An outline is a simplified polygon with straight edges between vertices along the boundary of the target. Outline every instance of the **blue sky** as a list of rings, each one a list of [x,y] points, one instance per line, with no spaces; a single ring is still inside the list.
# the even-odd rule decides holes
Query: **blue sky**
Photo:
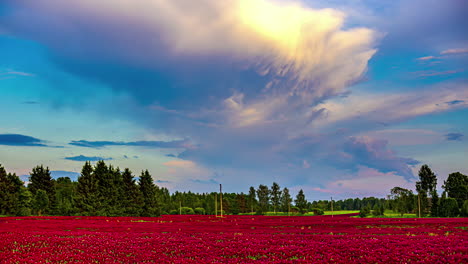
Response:
[[[69,0],[7,0],[0,3],[0,161],[9,171],[25,176],[38,164],[49,166],[56,174],[71,175],[80,171],[85,160],[95,161],[101,159],[123,168],[128,167],[136,174],[148,168],[156,181],[172,190],[215,191],[220,182],[228,192],[247,192],[249,187],[275,182],[296,192],[302,188],[309,199],[384,196],[395,186],[413,188],[420,165],[427,164],[438,174],[439,186],[451,171],[467,173],[468,125],[468,37],[466,33],[468,4],[462,0],[435,1],[429,0],[392,1],[360,0],[333,1],[239,0],[222,1],[204,0],[195,2],[186,0],[159,1],[139,0]]]

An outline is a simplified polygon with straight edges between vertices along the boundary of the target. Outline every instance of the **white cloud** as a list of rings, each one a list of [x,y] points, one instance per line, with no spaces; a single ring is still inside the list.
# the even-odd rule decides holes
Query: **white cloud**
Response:
[[[458,48],[456,49],[448,49],[441,52],[439,53],[442,55],[450,55],[467,54],[468,52],[468,48]]]
[[[374,47],[378,34],[373,30],[366,28],[344,28],[346,14],[332,8],[312,9],[298,2],[269,0],[200,0],[195,2],[187,0],[102,0],[97,2],[93,0],[71,0],[67,1],[47,0],[37,0],[18,4],[42,16],[29,18],[27,12],[17,12],[11,21],[21,21],[17,23],[9,23],[41,41],[70,56],[81,56],[84,52],[88,55],[101,53],[100,57],[110,52],[128,61],[146,65],[157,64],[162,56],[175,57],[223,56],[239,67],[248,67],[256,69],[260,74],[290,81],[288,85],[278,85],[274,88],[286,94],[290,93],[305,96],[312,92],[318,96],[339,92],[352,82],[360,78],[367,68],[367,63],[376,51]],[[79,35],[84,32],[94,32],[97,38],[81,41]],[[105,47],[94,47],[92,41],[103,41],[107,43]],[[50,30],[42,32],[38,24]],[[34,25],[26,23],[23,21],[33,21]]]

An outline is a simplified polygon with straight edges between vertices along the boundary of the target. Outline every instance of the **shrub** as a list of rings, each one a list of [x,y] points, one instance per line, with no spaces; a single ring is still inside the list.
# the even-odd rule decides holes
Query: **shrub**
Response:
[[[182,207],[181,210],[181,214],[185,215],[190,214],[195,214],[194,210],[192,208],[188,207]]]
[[[206,213],[204,208],[198,207],[194,209],[194,213],[198,215],[205,215],[205,213]]]
[[[314,215],[324,215],[324,211],[322,209],[318,208],[312,208],[312,211]]]
[[[362,219],[363,218],[370,214],[370,208],[366,206],[366,207],[361,208],[359,215]]]
[[[440,216],[447,217],[453,217],[458,216],[459,212],[458,204],[456,199],[452,198],[446,198],[441,200],[439,211]]]
[[[462,206],[461,212],[461,216],[468,217],[468,200],[465,200]]]

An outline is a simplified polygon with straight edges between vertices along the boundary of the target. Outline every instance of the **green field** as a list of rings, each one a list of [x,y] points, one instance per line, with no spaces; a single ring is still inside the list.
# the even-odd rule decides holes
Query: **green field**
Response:
[[[342,210],[340,211],[324,211],[324,215],[339,215],[346,214],[359,213],[359,210]],[[275,212],[277,213],[272,212],[268,212],[264,215],[271,216],[287,216],[288,214],[289,213],[279,212]],[[313,212],[309,212],[305,214],[302,215],[305,216],[312,216],[314,215]],[[303,214],[297,214],[290,213],[291,216],[296,216],[301,215]],[[242,215],[252,215],[249,213],[245,214],[239,214]],[[255,216],[255,213],[254,214]]]

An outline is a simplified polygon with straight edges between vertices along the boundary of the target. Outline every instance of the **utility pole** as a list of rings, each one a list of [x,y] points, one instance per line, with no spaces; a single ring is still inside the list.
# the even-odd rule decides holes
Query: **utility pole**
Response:
[[[179,213],[181,216],[181,201],[179,201]]]
[[[222,184],[220,184],[220,215],[222,219],[223,215],[223,206],[222,201],[223,203],[222,198]]]
[[[331,205],[332,217],[333,219],[333,199],[331,196]]]

